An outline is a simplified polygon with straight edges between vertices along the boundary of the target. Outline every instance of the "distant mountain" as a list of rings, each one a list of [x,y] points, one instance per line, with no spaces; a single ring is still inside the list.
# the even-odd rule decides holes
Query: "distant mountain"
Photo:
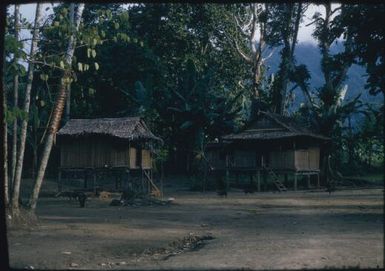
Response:
[[[300,43],[296,46],[295,55],[297,65],[302,64],[306,65],[311,76],[310,84],[312,90],[315,90],[324,84],[323,75],[320,64],[321,55],[318,46],[310,43]],[[365,89],[366,79],[366,73],[364,67],[357,65],[352,65],[348,72],[347,78],[345,83],[349,86],[345,97],[345,101],[351,100],[361,93],[361,100],[364,102],[377,104],[381,105],[383,102],[383,97],[381,94],[376,96],[370,95],[368,90]],[[278,69],[280,62],[280,55],[278,49],[267,62],[270,69],[269,73],[275,73]],[[298,89],[295,92],[295,102],[293,106],[294,111],[304,100],[302,92]],[[336,53],[343,50],[343,45],[340,43],[335,43],[331,49],[331,53]]]

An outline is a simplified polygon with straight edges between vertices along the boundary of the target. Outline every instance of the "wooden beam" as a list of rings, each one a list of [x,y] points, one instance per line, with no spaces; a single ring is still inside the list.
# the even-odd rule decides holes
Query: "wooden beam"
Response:
[[[320,188],[320,175],[318,172],[317,177],[317,188]]]
[[[88,177],[86,169],[84,172],[84,189],[87,189],[88,182],[87,184],[88,180]]]
[[[294,173],[294,191],[297,191],[297,175],[298,174]]]
[[[58,192],[61,192],[62,190],[62,171],[63,170],[59,169],[58,176]]]
[[[261,192],[261,181],[260,178],[261,180],[260,175],[260,170],[258,170],[257,173],[257,186],[258,192]]]
[[[92,171],[93,181],[93,189],[96,196],[96,191],[97,193],[96,188],[96,177],[97,179],[96,171],[94,170]]]
[[[229,174],[230,176],[229,167],[229,157],[227,153],[226,155],[226,178],[225,176],[226,181],[225,179],[226,185],[226,191],[228,191],[229,187]]]

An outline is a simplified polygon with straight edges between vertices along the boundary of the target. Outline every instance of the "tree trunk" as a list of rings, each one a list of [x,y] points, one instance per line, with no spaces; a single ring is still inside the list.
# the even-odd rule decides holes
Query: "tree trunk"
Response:
[[[13,129],[12,146],[12,150],[11,177],[10,182],[13,183],[15,179],[15,175],[17,154],[17,118],[16,116],[13,122]],[[18,102],[19,100],[19,74],[18,76],[17,72],[13,78],[13,93],[14,109],[18,108],[19,104]],[[15,5],[15,37],[16,41],[19,41],[20,22],[20,18],[19,5]],[[15,61],[16,65],[19,60],[18,54],[15,54],[14,63]]]
[[[33,180],[36,176],[37,164],[37,143],[35,143],[35,145],[33,147],[33,152],[32,169],[32,178]]]
[[[67,97],[64,119],[65,124],[70,118],[71,99],[71,86],[72,85],[68,84],[67,89]],[[70,5],[70,22],[71,28],[73,27],[74,23],[74,14],[75,10],[74,9],[74,5]]]
[[[25,94],[24,107],[23,109],[28,117],[30,106],[31,92],[33,80],[34,66],[33,60],[37,51],[37,45],[39,32],[41,24],[42,14],[42,4],[38,3],[36,7],[36,11],[32,41],[30,52],[30,57],[31,61],[28,68],[27,82]],[[19,152],[16,166],[14,183],[13,183],[12,206],[12,211],[17,212],[19,205],[20,188],[22,173],[24,156],[27,133],[28,119],[23,119],[21,127],[20,140]]]
[[[255,50],[252,50],[253,54],[253,59],[254,65],[253,69],[254,73],[253,76],[253,80],[254,98],[259,100],[260,96],[260,83],[262,74],[262,67],[264,63],[264,60],[262,56],[262,52],[266,45],[265,38],[265,26],[263,22],[259,21],[258,14],[259,16],[258,6],[255,2],[253,5],[254,19],[253,23],[254,25],[252,29],[251,39],[251,46],[255,46]],[[256,40],[258,28],[260,31],[258,46],[257,47]]]
[[[281,36],[284,46],[281,52],[281,58],[282,58],[279,71],[279,75],[280,79],[276,88],[274,98],[275,110],[276,114],[284,115],[287,103],[286,98],[288,85],[290,82],[289,78],[294,66],[294,54],[295,46],[297,42],[298,31],[300,22],[303,12],[303,8],[302,3],[295,4],[291,4],[287,3],[289,4],[285,4],[285,26],[281,30]]]
[[[9,270],[9,260],[8,245],[7,238],[8,240],[7,232],[5,229],[6,221],[6,217],[5,210],[6,212],[5,199],[3,202],[3,195],[0,198],[0,224],[4,226],[4,230],[0,230],[0,251],[2,251],[1,255],[2,255],[0,262],[0,270]],[[4,139],[6,135],[4,127],[5,123],[5,109],[4,105],[6,104],[5,95],[4,71],[0,76],[0,92],[1,90],[0,99],[0,104],[3,106],[0,106],[0,116],[2,123],[0,126],[0,137]],[[6,6],[2,5],[0,8],[0,23],[1,29],[5,29],[7,12],[6,14]],[[4,186],[7,176],[7,172],[5,168],[0,172],[0,189],[3,193],[6,191],[3,186],[3,180],[4,182]],[[0,65],[3,72],[5,65],[5,55],[4,50],[0,55]],[[4,152],[5,150],[3,145],[1,149],[3,152],[0,153],[0,164],[4,166],[6,165],[4,159]],[[4,35],[0,35],[0,44],[4,45]]]
[[[6,92],[4,86],[4,82],[3,84],[3,92],[1,96],[2,96],[3,101],[3,109],[2,122],[3,134],[2,132],[3,143],[2,141],[4,153],[3,154],[3,164],[4,176],[3,174],[4,182],[4,202],[7,207],[9,204],[9,189],[8,168],[8,144],[7,127],[7,123],[5,115],[5,112],[7,112],[7,106],[6,99],[7,97]],[[4,79],[3,75],[2,78]]]
[[[32,212],[36,209],[37,202],[40,190],[43,180],[46,169],[56,133],[57,132],[62,115],[65,103],[67,92],[67,86],[71,77],[71,73],[70,70],[75,49],[76,44],[76,40],[74,34],[72,34],[69,40],[66,54],[65,58],[65,62],[67,69],[64,73],[61,82],[58,95],[57,95],[52,117],[50,124],[48,128],[48,132],[44,148],[42,152],[42,156],[39,169],[37,175],[35,185],[29,203]],[[84,8],[84,4],[79,4],[75,15],[75,19],[74,32],[78,31]]]
[[[11,173],[10,184],[14,183],[17,158],[17,150],[18,122],[17,117],[14,118],[13,127],[12,149],[11,171]],[[18,42],[19,40],[20,20],[19,5],[15,5],[15,10],[14,14],[15,20],[15,38]],[[19,81],[19,77],[17,72],[14,76],[13,84],[14,90],[14,109],[18,108],[18,97]],[[18,55],[19,54],[15,54],[14,60],[15,64],[17,64],[19,60]]]
[[[70,118],[70,114],[71,98],[71,87],[69,83],[67,86],[67,97],[65,107],[65,111],[64,120],[65,124]]]

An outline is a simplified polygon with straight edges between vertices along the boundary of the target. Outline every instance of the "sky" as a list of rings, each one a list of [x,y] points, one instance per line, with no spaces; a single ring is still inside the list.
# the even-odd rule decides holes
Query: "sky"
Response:
[[[304,19],[300,27],[298,35],[298,43],[310,43],[315,44],[316,42],[311,34],[314,30],[314,25],[306,26],[310,21],[315,12],[319,12],[322,14],[324,11],[322,7],[314,4],[311,4],[305,14]],[[34,20],[36,4],[25,4],[20,6],[20,11],[21,15],[29,21],[32,22]],[[43,11],[47,7],[51,7],[48,11],[45,11],[45,14],[49,15],[52,11],[52,5],[53,4],[44,4]],[[22,39],[28,38],[30,35],[29,31],[24,31],[20,34]],[[335,8],[338,4],[333,4],[331,8]],[[10,8],[10,12],[14,12],[12,6]]]

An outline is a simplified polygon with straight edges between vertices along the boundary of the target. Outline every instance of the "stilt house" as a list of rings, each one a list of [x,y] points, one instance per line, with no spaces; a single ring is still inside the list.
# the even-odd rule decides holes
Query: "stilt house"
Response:
[[[328,143],[329,138],[313,132],[301,126],[291,118],[282,116],[269,112],[259,111],[255,120],[251,122],[240,132],[223,136],[219,143],[213,143],[208,145],[206,149],[207,157],[212,170],[226,172],[227,175],[231,173],[246,173],[257,177],[258,189],[260,192],[260,173],[264,174],[273,175],[274,182],[278,189],[286,189],[282,183],[277,179],[277,174],[284,174],[287,180],[287,174],[294,174],[294,189],[297,190],[297,175],[308,175],[308,184],[310,187],[310,176],[314,175],[317,176],[317,186],[319,186],[319,180],[321,153],[322,148]]]
[[[143,120],[138,117],[125,117],[123,118],[78,119],[71,119],[61,128],[57,134],[57,140],[60,150],[60,157],[59,180],[63,172],[82,172],[84,175],[84,188],[95,188],[99,186],[97,176],[103,174],[114,174],[116,177],[115,189],[122,189],[122,183],[127,186],[133,176],[140,177],[141,185],[143,188],[150,187],[146,190],[156,189],[152,179],[152,173],[153,143],[162,141],[152,133],[146,125]],[[92,178],[92,184],[90,185],[87,179],[91,174]],[[59,189],[63,183],[59,183]]]

